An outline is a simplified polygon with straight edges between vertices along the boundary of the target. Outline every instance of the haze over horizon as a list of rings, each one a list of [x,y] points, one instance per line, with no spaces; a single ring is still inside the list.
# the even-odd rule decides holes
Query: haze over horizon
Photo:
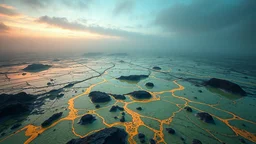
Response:
[[[154,0],[143,0],[139,1],[131,0],[113,0],[109,1],[97,0],[76,0],[72,1],[66,0],[18,0],[0,0],[0,55],[5,56],[13,54],[28,53],[74,53],[97,52],[105,52],[109,53],[114,52],[143,53],[157,53],[161,54],[174,53],[186,53],[190,54],[197,53],[201,54],[243,56],[256,56],[255,44],[256,38],[256,31],[255,27],[256,23],[256,0],[218,0],[214,1],[196,0],[186,0],[182,1],[174,0],[169,1],[167,0],[158,1]]]

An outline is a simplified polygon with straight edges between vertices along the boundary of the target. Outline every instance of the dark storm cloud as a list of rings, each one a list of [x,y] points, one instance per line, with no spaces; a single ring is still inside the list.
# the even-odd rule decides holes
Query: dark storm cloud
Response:
[[[166,29],[171,31],[186,32],[184,33],[191,32],[196,33],[200,32],[204,32],[221,29],[240,23],[242,21],[249,21],[255,16],[255,12],[256,0],[246,0],[242,1],[238,4],[226,3],[222,0],[210,1],[200,0],[196,0],[189,4],[176,4],[168,9],[164,10],[158,15],[156,19],[156,23]]]
[[[8,26],[1,22],[0,23],[0,31],[6,31],[10,29]]]
[[[160,12],[157,16],[155,20],[155,24],[161,27],[166,31],[174,33],[176,37],[175,39],[176,43],[183,43],[179,45],[184,45],[184,47],[190,47],[196,50],[214,50],[218,51],[222,50],[224,51],[228,51],[232,49],[242,52],[242,50],[248,51],[254,49],[254,53],[256,52],[255,48],[256,34],[256,30],[255,26],[256,22],[256,13],[255,9],[256,5],[256,1],[254,0],[223,1],[223,0],[208,1],[204,0],[195,0],[188,4],[184,4],[178,3]]]
[[[13,9],[11,9],[4,6],[0,5],[0,14],[4,15],[13,16],[20,15]]]
[[[118,1],[118,3],[116,4],[114,9],[113,12],[114,15],[118,15],[123,13],[127,13],[131,12],[134,7],[135,3],[134,1],[130,0],[124,0],[122,1]]]
[[[68,18],[62,17],[56,17],[42,16],[37,19],[36,22],[43,23],[57,27],[64,29],[74,30],[92,32],[90,33],[95,33],[100,34],[113,36],[130,37],[136,37],[141,35],[138,33],[125,31],[125,30],[118,29],[106,28],[96,25],[90,26],[84,25],[77,22],[71,22],[66,19]]]

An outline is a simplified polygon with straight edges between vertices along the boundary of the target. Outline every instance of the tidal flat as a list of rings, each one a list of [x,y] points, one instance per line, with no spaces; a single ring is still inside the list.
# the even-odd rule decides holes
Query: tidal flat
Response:
[[[20,64],[4,63],[0,68],[0,97],[1,101],[0,114],[0,144],[21,143],[41,144],[72,143],[80,143],[84,140],[91,140],[92,137],[96,137],[102,132],[105,137],[105,142],[133,143],[170,143],[217,144],[256,143],[256,65],[250,65],[245,61],[234,59],[213,60],[203,58],[142,56],[118,55],[96,55],[89,57],[84,56],[74,58],[37,60],[22,63],[13,61]],[[30,64],[40,64],[48,67],[38,70],[24,71]],[[110,134],[120,137],[119,141],[114,141]],[[41,126],[47,120],[47,126]],[[89,141],[92,142],[101,143],[102,141]],[[17,106],[23,111],[17,111]],[[20,99],[22,93],[23,99]],[[80,123],[82,119],[84,124]],[[23,100],[28,97],[28,100]]]

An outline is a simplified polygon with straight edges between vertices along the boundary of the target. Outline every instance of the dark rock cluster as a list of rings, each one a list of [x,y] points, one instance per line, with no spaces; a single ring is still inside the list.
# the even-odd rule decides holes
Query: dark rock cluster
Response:
[[[175,134],[175,130],[172,128],[166,128],[166,131],[170,134]]]
[[[148,77],[148,75],[130,75],[128,76],[121,76],[118,78],[116,79],[121,80],[134,81],[139,81]]]
[[[109,95],[107,93],[98,91],[94,91],[89,93],[89,97],[90,97],[93,103],[101,103],[110,101],[111,99]]]
[[[228,92],[235,94],[242,95],[240,96],[245,96],[246,94],[246,92],[238,85],[232,82],[226,80],[214,78],[211,79],[205,83],[206,85],[216,88],[222,89]]]
[[[61,112],[57,113],[56,113],[51,116],[51,117],[44,121],[41,125],[42,127],[46,127],[50,125],[55,121],[61,117],[63,113]]]
[[[188,106],[187,106],[183,109],[186,109],[186,111],[191,112],[192,112],[192,108],[191,108]]]
[[[197,113],[196,116],[200,118],[200,120],[205,121],[203,122],[215,124],[215,122],[212,116],[209,114],[205,112],[199,112],[201,113]]]
[[[79,124],[84,125],[91,123],[96,120],[94,116],[90,114],[85,114],[87,115],[82,116],[79,122]]]
[[[0,119],[5,117],[7,116],[20,115],[30,111],[31,110],[30,107],[36,98],[35,96],[28,94],[24,92],[20,92],[22,93],[12,94],[2,94],[0,95],[1,99],[0,104]]]
[[[22,69],[27,72],[38,72],[46,70],[50,68],[51,66],[50,65],[38,64],[32,64],[28,65],[26,68]]]
[[[152,97],[150,93],[146,91],[138,90],[140,91],[136,91],[129,93],[127,93],[135,98],[140,99],[148,99]]]
[[[120,122],[125,122],[125,116],[123,114],[120,120]]]
[[[145,85],[145,86],[150,87],[154,87],[154,84],[151,82],[147,82]]]
[[[116,112],[117,110],[124,111],[124,108],[117,105],[116,106],[112,106],[110,110],[108,111],[112,112]]]
[[[150,144],[156,144],[155,140],[151,138],[149,141]]]
[[[156,70],[161,70],[161,68],[157,66],[154,66],[153,69]]]
[[[100,106],[98,103],[96,106],[95,104],[95,108],[98,108],[96,109],[100,108]]]
[[[138,137],[141,143],[144,143],[145,141],[145,134],[141,133],[140,134],[139,132]]]
[[[192,144],[202,144],[202,142],[201,141],[197,139],[193,139]]]
[[[126,144],[127,133],[126,133],[124,129],[113,127],[109,127],[111,128],[106,128],[95,133],[90,135],[83,138],[73,139],[66,143],[69,144]]]

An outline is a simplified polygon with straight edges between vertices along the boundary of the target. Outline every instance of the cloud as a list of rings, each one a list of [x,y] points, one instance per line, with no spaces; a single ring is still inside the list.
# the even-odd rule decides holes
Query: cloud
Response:
[[[62,17],[56,17],[42,16],[37,19],[36,22],[43,23],[56,27],[58,27],[64,29],[81,31],[85,31],[98,34],[106,35],[111,36],[128,37],[136,37],[141,36],[141,34],[133,32],[126,31],[121,29],[105,28],[97,25],[89,26],[81,24],[77,22],[71,22],[66,19],[68,18]]]
[[[59,6],[66,6],[72,8],[87,9],[92,2],[92,0],[62,0],[58,1],[44,0],[20,0],[20,2],[29,8],[42,9],[47,8],[58,5]]]
[[[85,28],[85,26],[76,22],[70,22],[66,19],[68,18],[62,17],[57,17],[41,16],[43,17],[38,17],[40,18],[35,21],[41,23],[46,23],[46,24],[61,28],[65,29],[74,30],[84,30]]]
[[[4,23],[0,22],[0,31],[4,31],[4,32],[9,30],[10,28],[6,25]]]
[[[155,23],[170,31],[174,31],[187,33],[192,32],[192,33],[205,32],[222,29],[233,25],[245,20],[250,20],[251,16],[255,11],[256,1],[252,0],[241,1],[239,4],[226,3],[222,0],[210,1],[200,0],[196,0],[189,4],[184,4],[178,3],[174,5],[169,8],[162,11],[157,17]]]
[[[217,0],[213,1],[199,0],[195,0],[190,3],[177,3],[168,8],[161,11],[157,16],[154,22],[157,26],[161,27],[165,32],[174,33],[173,39],[179,47],[187,47],[196,50],[200,51],[205,50],[223,52],[223,51],[232,52],[229,50],[236,50],[241,52],[242,50],[247,51],[255,49],[256,45],[255,43],[256,39],[256,27],[255,29],[256,21],[256,13],[255,9],[256,5],[256,0],[245,0],[229,1]]]
[[[83,9],[88,9],[90,4],[92,3],[92,0],[63,0],[63,2],[66,6],[71,7]]]
[[[135,5],[135,2],[132,0],[124,0],[120,2],[119,0],[117,4],[116,4],[114,9],[113,12],[114,15],[125,14],[130,13],[133,9]]]
[[[36,9],[40,8],[44,8],[48,6],[50,1],[51,0],[20,0],[20,2],[31,8],[36,8]]]
[[[0,4],[0,15],[15,16],[19,15],[15,10],[15,9],[11,7],[6,5]]]

